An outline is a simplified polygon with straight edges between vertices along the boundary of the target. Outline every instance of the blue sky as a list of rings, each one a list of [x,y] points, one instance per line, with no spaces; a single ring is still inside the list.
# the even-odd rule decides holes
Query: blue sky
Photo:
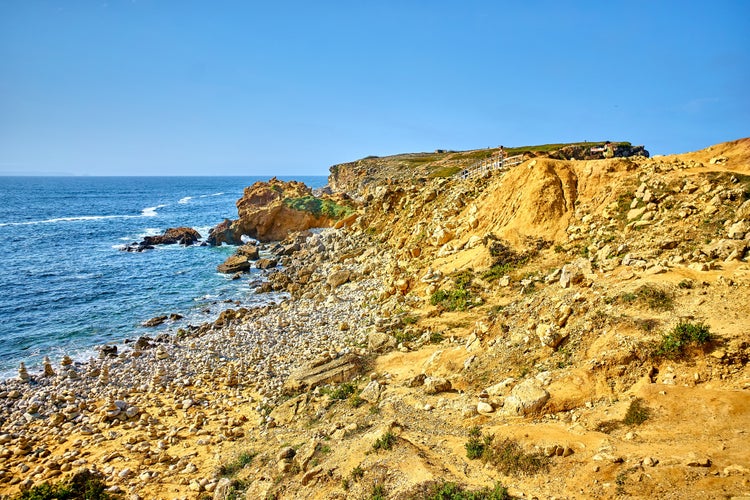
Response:
[[[0,174],[53,173],[100,175],[327,175],[329,165],[368,156],[443,149],[468,149],[574,141],[625,140],[645,145],[654,155],[685,152],[750,135],[750,1],[630,1],[626,2],[468,1],[282,2],[161,0],[81,1],[3,0],[0,4]]]

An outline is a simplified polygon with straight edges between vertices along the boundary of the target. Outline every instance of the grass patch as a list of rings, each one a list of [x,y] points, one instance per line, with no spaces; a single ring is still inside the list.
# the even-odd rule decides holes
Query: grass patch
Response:
[[[388,431],[385,433],[373,443],[373,449],[377,452],[381,450],[391,450],[397,439],[397,437],[390,431]]]
[[[427,177],[434,178],[449,178],[454,176],[463,169],[457,166],[451,167],[441,167],[434,170]]]
[[[358,395],[360,394],[351,394],[353,395],[349,397],[349,403],[352,408],[358,408],[367,402]]]
[[[474,297],[471,290],[473,275],[470,271],[463,271],[452,276],[454,283],[454,287],[449,290],[438,290],[431,295],[430,302],[432,305],[448,311],[463,311],[474,306]]]
[[[659,357],[678,358],[684,355],[687,348],[692,345],[697,346],[702,346],[712,341],[713,337],[708,326],[702,322],[694,323],[681,320],[671,331],[663,335],[660,343],[655,350],[655,356]]]
[[[340,205],[330,200],[316,197],[310,195],[300,198],[288,198],[283,200],[284,205],[295,210],[308,212],[316,216],[325,216],[334,219],[340,219],[351,215],[354,211],[351,207]]]
[[[650,409],[646,406],[641,398],[636,398],[631,402],[629,407],[623,420],[623,423],[627,425],[639,425],[645,422],[649,418],[651,413]]]
[[[356,384],[350,382],[346,382],[334,387],[328,386],[322,387],[320,391],[322,395],[328,395],[331,399],[336,400],[344,400],[350,397],[356,392],[357,388]]]
[[[507,475],[513,474],[528,475],[532,475],[549,469],[549,459],[540,453],[527,453],[523,449],[516,441],[510,439],[506,439],[501,443],[491,449],[491,453],[488,461],[497,467],[500,472]]]
[[[674,305],[673,297],[671,293],[663,289],[648,284],[640,287],[633,292],[626,292],[611,300],[614,302],[619,301],[628,304],[639,302],[647,305],[650,309],[660,311],[667,311],[673,309]]]
[[[487,246],[490,254],[494,259],[493,263],[487,271],[483,273],[482,278],[488,281],[494,281],[508,274],[512,271],[527,264],[536,252],[529,252],[519,253],[515,251],[502,241],[491,235],[487,239]]]
[[[512,499],[505,488],[497,482],[493,488],[486,487],[479,490],[472,491],[468,491],[455,483],[449,482],[442,482],[434,484],[422,498],[426,500],[507,500]]]
[[[219,467],[219,474],[224,477],[230,477],[236,474],[240,470],[252,462],[252,461],[258,453],[252,452],[243,452],[238,455],[236,459],[229,463],[223,464]]]
[[[549,459],[542,454],[536,452],[526,453],[517,441],[508,438],[497,444],[493,444],[494,435],[483,435],[478,427],[473,427],[469,433],[469,439],[465,445],[468,459],[479,459],[494,466],[502,473],[508,475],[514,474],[519,475],[532,475],[549,469]]]
[[[429,341],[434,344],[442,342],[445,338],[443,333],[441,332],[434,332],[434,331],[429,333]]]
[[[397,343],[410,342],[418,338],[418,336],[413,330],[409,329],[410,330],[399,330],[394,333],[394,337]]]

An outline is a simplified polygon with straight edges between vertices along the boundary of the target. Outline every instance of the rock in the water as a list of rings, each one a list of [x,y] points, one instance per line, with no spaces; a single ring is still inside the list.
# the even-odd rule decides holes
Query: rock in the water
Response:
[[[262,258],[264,259],[259,259],[256,263],[256,268],[261,269],[267,269],[274,268],[278,265],[278,261],[274,259]]]
[[[246,255],[240,255],[234,254],[226,259],[224,263],[220,264],[217,268],[217,272],[228,274],[234,274],[238,272],[243,272],[248,271],[251,267],[248,256]]]
[[[141,243],[142,246],[155,245],[176,244],[177,243],[187,246],[191,245],[200,239],[201,235],[194,229],[189,227],[179,227],[175,228],[168,228],[162,235],[154,236],[146,236]]]
[[[253,244],[249,243],[239,247],[236,252],[236,254],[244,256],[249,260],[255,261],[260,258],[259,254],[259,250],[257,246]]]
[[[236,234],[233,228],[233,221],[229,219],[226,219],[210,230],[209,234],[206,241],[210,246],[220,246],[224,243],[235,245],[242,245],[241,234]]]
[[[162,316],[158,316],[150,319],[142,323],[142,326],[147,327],[155,327],[160,325],[166,321],[168,316],[164,315]]]

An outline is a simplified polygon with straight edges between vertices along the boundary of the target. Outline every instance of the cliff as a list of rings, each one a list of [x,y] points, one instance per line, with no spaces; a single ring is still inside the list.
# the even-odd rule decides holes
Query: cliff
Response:
[[[499,154],[499,147],[466,151],[449,151],[439,150],[433,153],[411,153],[383,157],[371,156],[352,162],[335,165],[330,168],[329,184],[334,191],[347,193],[356,197],[364,196],[371,188],[386,184],[417,181],[423,183],[432,178],[447,178],[476,163]],[[504,155],[509,156],[522,154],[527,158],[545,157],[559,159],[603,159],[604,142],[596,143],[550,144],[538,146],[524,146],[504,149]],[[613,153],[615,157],[650,156],[643,146],[633,146],[626,142],[613,143]]]
[[[745,138],[689,153],[652,158],[572,159],[536,148],[520,166],[463,181],[450,174],[489,152],[421,154],[363,160],[339,167],[330,180],[339,190],[348,185],[361,204],[338,229],[291,234],[279,249],[280,268],[266,272],[262,289],[291,295],[283,304],[225,311],[215,322],[187,329],[87,365],[68,363],[39,375],[19,369],[19,379],[0,387],[0,483],[10,494],[82,467],[98,470],[108,485],[137,499],[174,497],[342,499],[535,498],[727,498],[747,496],[750,473],[750,368],[750,341],[750,139]],[[302,187],[271,184],[246,190],[241,216],[252,218],[258,208],[288,203],[314,212],[324,204]]]

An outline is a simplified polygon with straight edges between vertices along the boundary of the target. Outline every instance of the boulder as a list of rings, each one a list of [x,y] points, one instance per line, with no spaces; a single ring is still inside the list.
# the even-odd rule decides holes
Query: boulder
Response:
[[[241,234],[236,234],[233,228],[234,220],[226,219],[210,230],[206,242],[212,246],[219,246],[225,243],[233,245],[242,245]]]
[[[750,229],[750,224],[745,221],[738,221],[730,226],[727,233],[729,239],[739,240],[743,239]]]
[[[329,275],[326,281],[331,287],[336,288],[346,283],[350,280],[351,276],[351,272],[347,270],[340,270]]]
[[[384,352],[396,347],[397,343],[394,337],[385,333],[374,331],[368,334],[368,350],[375,352]]]
[[[514,387],[511,391],[510,395],[504,400],[504,412],[506,413],[523,416],[540,410],[548,400],[550,396],[548,392],[535,384],[537,383],[532,379],[527,379]]]
[[[382,387],[380,383],[376,380],[372,380],[361,392],[359,396],[362,399],[370,403],[377,403],[380,397],[382,391]]]
[[[554,349],[565,339],[567,335],[563,334],[555,324],[543,323],[536,326],[536,334],[543,345]]]
[[[321,364],[313,363],[290,375],[284,384],[283,389],[286,393],[293,393],[308,389],[312,389],[318,386],[326,384],[343,382],[349,380],[359,373],[360,373],[363,367],[362,358],[353,354],[349,354],[335,359],[329,362]]]
[[[435,394],[452,390],[452,385],[450,381],[444,378],[438,377],[427,377],[424,381],[424,390],[426,394]]]
[[[489,403],[485,401],[479,401],[477,404],[477,412],[481,414],[485,414],[494,412],[494,410],[493,406]]]
[[[235,253],[238,255],[246,256],[248,260],[256,261],[260,258],[259,254],[259,250],[257,246],[253,244],[249,243],[239,247]]]
[[[278,265],[278,261],[275,259],[262,258],[264,259],[259,259],[256,263],[256,268],[266,270],[264,269],[269,269],[274,268]]]
[[[584,280],[586,276],[592,274],[592,268],[589,260],[581,258],[563,266],[559,282],[563,288],[567,288]]]
[[[217,266],[217,271],[221,273],[231,274],[248,271],[251,267],[248,257],[245,255],[239,255],[235,254],[227,258],[224,263]]]

